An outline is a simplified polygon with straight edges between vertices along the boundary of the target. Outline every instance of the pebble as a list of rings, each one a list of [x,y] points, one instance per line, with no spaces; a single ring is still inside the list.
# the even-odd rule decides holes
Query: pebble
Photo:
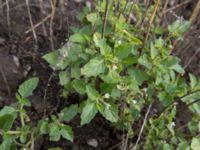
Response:
[[[87,140],[87,143],[88,145],[96,148],[98,145],[98,141],[95,139],[91,139]]]

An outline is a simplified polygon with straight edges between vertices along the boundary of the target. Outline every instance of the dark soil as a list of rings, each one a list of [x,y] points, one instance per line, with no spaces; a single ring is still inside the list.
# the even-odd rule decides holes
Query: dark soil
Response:
[[[3,97],[0,102],[0,107],[11,104],[15,101],[15,91],[21,82],[32,76],[38,76],[40,79],[39,87],[35,94],[30,98],[33,105],[32,109],[29,112],[33,121],[35,120],[42,119],[44,107],[43,102],[44,97],[47,101],[47,115],[58,112],[61,107],[70,104],[71,101],[77,101],[77,97],[73,96],[68,99],[61,99],[55,95],[59,94],[61,87],[57,84],[58,82],[57,78],[53,73],[53,72],[41,58],[45,54],[62,46],[70,34],[69,26],[80,25],[75,18],[77,14],[82,8],[85,3],[77,3],[73,0],[61,0],[55,4],[55,13],[54,15],[50,1],[45,1],[40,5],[39,1],[29,0],[29,6],[33,25],[39,24],[34,31],[37,34],[35,39],[31,27],[30,18],[25,0],[9,0],[9,8],[5,1],[3,0],[0,3],[0,97]],[[104,119],[103,119],[98,115],[92,122],[91,124],[80,127],[80,121],[78,116],[70,123],[72,126],[75,133],[75,139],[74,144],[62,139],[59,143],[49,142],[48,137],[45,137],[37,142],[37,149],[44,150],[53,147],[60,147],[64,150],[105,150],[119,143],[122,139],[122,134],[113,130]],[[200,19],[197,19],[189,32],[185,36],[184,41],[179,41],[176,45],[173,53],[182,59],[182,63],[185,67],[187,71],[191,72],[200,77],[200,52],[198,53],[200,46]],[[192,0],[189,2],[174,10],[174,14],[181,16],[186,19],[190,17],[197,1],[198,0]],[[177,19],[172,13],[168,13],[164,16],[163,25],[165,25]],[[87,144],[89,140],[96,140],[98,144],[95,148]],[[173,4],[169,5],[169,8],[178,4],[182,3],[182,0],[176,0]],[[55,17],[48,17],[50,13]],[[44,96],[46,92],[48,93],[46,97]]]

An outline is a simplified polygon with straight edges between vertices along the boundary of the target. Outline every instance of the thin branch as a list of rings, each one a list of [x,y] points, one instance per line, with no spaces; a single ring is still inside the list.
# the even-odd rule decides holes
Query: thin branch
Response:
[[[38,41],[36,33],[34,27],[31,14],[29,4],[29,0],[26,0],[26,4],[29,18],[32,30],[35,41],[36,42],[36,46],[38,46]]]
[[[7,21],[9,32],[10,35],[11,24],[10,21],[10,9],[9,2],[10,1],[6,0],[6,4],[7,10],[6,9],[7,15]]]
[[[40,21],[40,22],[36,24],[31,28],[26,31],[25,30],[25,34],[27,34],[32,31],[34,30],[32,29],[35,29],[41,25],[47,20],[51,17],[51,14],[47,15],[44,19],[43,17],[42,21]]]
[[[56,0],[51,0],[51,7],[52,9],[50,23],[50,30],[49,28],[50,32],[50,37],[51,47],[53,51],[55,49],[54,44],[53,37],[54,39],[53,26],[53,22],[56,10]]]
[[[198,49],[197,49],[193,55],[191,55],[193,56],[189,58],[191,59],[189,59],[184,67],[185,70],[188,66],[189,66],[192,61],[198,54],[199,52],[200,54],[200,48]]]
[[[151,15],[147,29],[146,34],[144,41],[144,47],[146,43],[146,42],[148,39],[149,34],[151,26],[153,22],[157,11],[160,3],[160,0],[157,0],[157,2],[155,6],[152,14]]]
[[[8,94],[10,97],[11,93],[10,86],[9,85],[6,77],[2,69],[0,67],[0,71],[5,84],[7,89]]]
[[[106,0],[105,14],[104,16],[103,25],[101,37],[103,40],[105,32],[106,28],[107,19],[108,15],[109,1],[110,0]]]
[[[136,150],[141,138],[141,136],[143,132],[145,126],[148,118],[148,116],[152,107],[153,102],[150,103],[152,104],[150,104],[146,113],[145,116],[142,126],[140,130],[140,132],[135,145],[133,149],[134,150]]]

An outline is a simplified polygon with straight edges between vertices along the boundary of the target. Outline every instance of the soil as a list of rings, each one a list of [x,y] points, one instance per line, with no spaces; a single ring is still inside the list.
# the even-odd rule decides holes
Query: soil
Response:
[[[78,26],[79,22],[76,20],[76,16],[85,4],[85,2],[77,2],[73,0],[61,0],[52,7],[51,1],[37,1],[29,0],[28,8],[25,0],[8,0],[8,5],[6,5],[6,1],[0,0],[0,97],[3,97],[0,102],[0,107],[11,104],[15,102],[15,91],[21,82],[32,76],[38,76],[40,79],[39,87],[35,94],[30,98],[33,105],[29,112],[34,121],[42,118],[44,108],[43,101],[44,97],[47,101],[47,114],[55,113],[64,106],[68,105],[72,100],[77,100],[76,95],[64,100],[56,96],[60,91],[61,87],[57,85],[58,80],[51,70],[41,57],[45,54],[62,46],[70,34],[69,27],[74,25]],[[38,150],[46,150],[53,147],[60,147],[64,150],[105,150],[119,143],[122,139],[122,133],[114,131],[108,124],[106,121],[99,116],[97,116],[91,123],[91,124],[80,127],[80,120],[78,116],[70,122],[75,133],[75,140],[73,144],[65,140],[62,140],[58,142],[49,142],[48,137],[45,137],[39,140],[36,145]],[[200,46],[200,16],[190,30],[184,37],[184,41],[179,41],[176,45],[173,53],[181,58],[183,64],[188,72],[191,72],[200,77],[200,52],[198,53]],[[165,25],[177,19],[177,17],[182,15],[184,19],[189,19],[196,4],[197,0],[193,0],[175,9],[173,13],[168,13],[164,16],[163,25]],[[174,3],[169,5],[170,8],[179,4],[182,3],[182,0],[174,0]],[[87,144],[92,140],[97,142],[97,146],[93,147]],[[33,31],[30,24],[37,25]],[[31,19],[31,23],[28,9],[30,9]],[[48,92],[47,96],[45,98],[45,92]],[[135,126],[139,128],[140,124]],[[53,8],[55,8],[55,14]],[[174,16],[175,13],[178,16]],[[34,34],[35,31],[36,37]]]

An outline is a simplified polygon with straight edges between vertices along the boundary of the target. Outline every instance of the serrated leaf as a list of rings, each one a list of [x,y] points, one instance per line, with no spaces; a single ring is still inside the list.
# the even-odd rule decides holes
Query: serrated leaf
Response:
[[[67,121],[67,122],[71,120],[77,115],[78,111],[79,111],[78,106],[77,104],[74,104],[70,105],[70,106],[63,109],[62,111],[63,115],[62,119],[65,121]]]
[[[138,52],[136,47],[131,44],[129,44],[125,43],[127,44],[122,44],[116,47],[115,50],[115,56],[119,58],[121,60],[129,56],[129,54],[134,54],[135,56]]]
[[[97,107],[96,109],[95,103],[87,102],[86,103],[83,109],[81,116],[81,125],[83,125],[89,123],[95,116],[97,112]]]
[[[93,39],[94,42],[96,47],[100,48],[101,55],[105,55],[104,56],[108,55],[111,51],[111,49],[109,45],[107,44],[105,39],[102,39],[100,33],[96,32],[95,34],[94,32]]]
[[[147,73],[141,70],[136,68],[131,67],[129,68],[128,69],[128,74],[135,79],[138,84],[138,85],[142,85],[143,82],[147,80],[148,80],[148,75],[146,74]]]
[[[99,99],[99,94],[97,90],[93,87],[89,85],[87,85],[86,88],[86,92],[88,96],[88,97],[90,100],[97,101],[98,97]]]
[[[158,51],[155,47],[152,41],[151,43],[150,47],[151,45],[150,50],[150,54],[152,59],[156,59],[154,58],[158,55]]]
[[[71,35],[69,39],[71,42],[80,43],[81,43],[81,44],[86,42],[86,40],[83,34],[78,33],[74,33],[76,34]]]
[[[62,71],[60,72],[59,73],[59,79],[60,85],[66,85],[70,80],[69,73],[68,75],[66,71]]]
[[[49,130],[50,141],[59,141],[60,139],[61,133],[60,135],[60,130],[59,126],[55,123],[51,123],[53,124],[50,124],[50,132]]]
[[[198,80],[197,79],[193,74],[189,73],[190,85],[191,88],[193,88],[198,84]]]
[[[60,133],[61,133],[62,137],[72,142],[73,142],[74,136],[74,134],[71,127],[67,125],[63,125],[65,126],[62,126]]]
[[[85,94],[86,90],[85,86],[86,86],[85,82],[82,80],[77,80],[75,79],[72,83],[73,88],[77,91],[75,92],[77,92],[82,95]]]
[[[49,129],[48,126],[48,121],[44,120],[40,120],[42,121],[39,121],[39,126],[38,124],[40,133],[45,134],[47,134]]]
[[[47,61],[50,65],[51,67],[55,67],[57,64],[59,60],[58,61],[59,56],[59,52],[58,51],[55,51],[51,52],[43,56],[42,58]]]
[[[22,83],[19,87],[18,92],[22,98],[26,98],[32,95],[33,91],[34,91],[38,84],[39,80],[37,77],[33,77],[35,78],[32,78]]]
[[[96,22],[98,18],[97,13],[91,13],[86,16],[86,17],[89,22],[90,22],[94,25]]]
[[[8,114],[4,114],[6,115],[0,116],[0,129],[6,131],[10,130],[12,126],[15,119],[13,116],[14,115]]]
[[[152,67],[152,64],[149,60],[147,55],[145,54],[141,56],[140,57],[138,60],[139,64],[143,65],[144,66],[149,69],[153,68]]]
[[[191,148],[193,150],[199,150],[200,146],[200,138],[194,138],[192,139]]]
[[[105,67],[104,61],[100,59],[96,58],[91,59],[86,65],[85,63],[85,65],[81,70],[81,74],[86,76],[89,77],[93,76],[95,77],[100,74],[103,73],[104,73]]]
[[[181,74],[182,76],[185,72],[181,65],[177,64],[173,65],[172,67],[176,72]]]
[[[104,103],[104,104],[97,105],[99,106],[98,109],[101,114],[108,120],[111,122],[117,122],[119,118],[118,113],[118,109],[117,105],[108,103]]]
[[[109,70],[109,71],[107,75],[102,75],[101,78],[104,82],[112,84],[118,83],[120,80],[121,79],[119,74],[116,70],[110,69]]]

